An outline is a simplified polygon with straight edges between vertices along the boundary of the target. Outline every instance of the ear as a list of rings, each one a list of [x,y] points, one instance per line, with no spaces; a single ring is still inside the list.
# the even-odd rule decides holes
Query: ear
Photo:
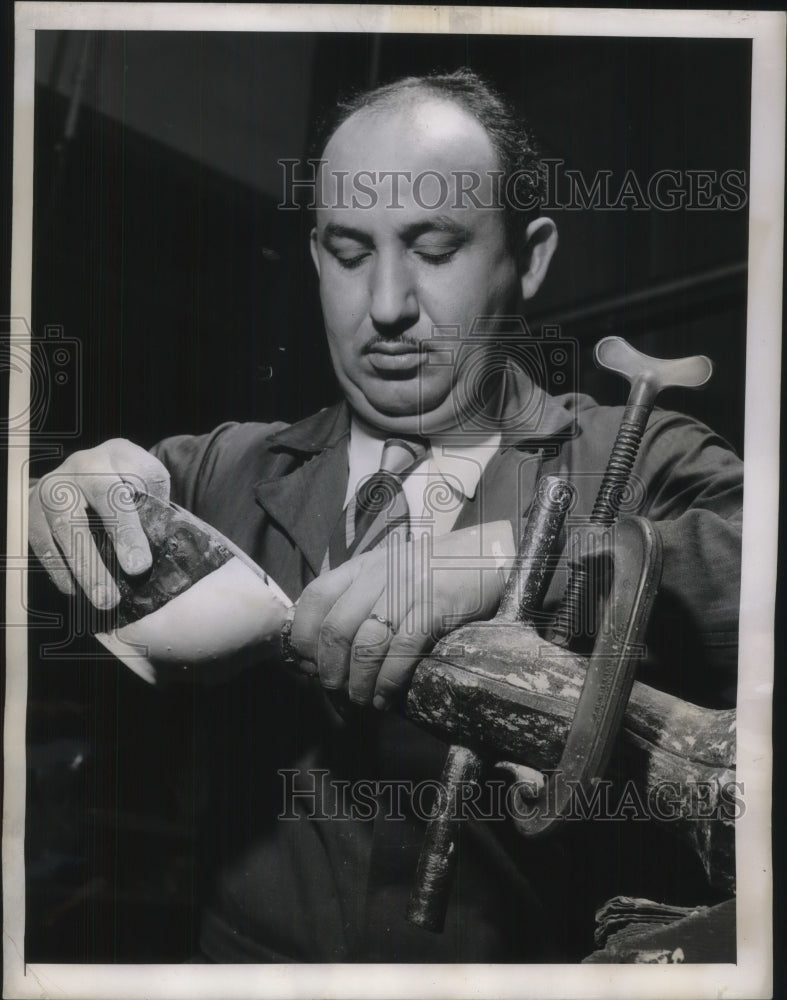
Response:
[[[525,244],[523,248],[523,260],[527,262],[527,269],[521,272],[520,279],[522,294],[525,300],[532,298],[540,287],[546,275],[550,262],[558,244],[557,228],[552,220],[546,217],[539,217],[529,224],[525,233]]]
[[[310,250],[312,259],[319,279],[320,275],[320,265],[318,249],[318,236],[316,227],[311,229],[310,238]]]

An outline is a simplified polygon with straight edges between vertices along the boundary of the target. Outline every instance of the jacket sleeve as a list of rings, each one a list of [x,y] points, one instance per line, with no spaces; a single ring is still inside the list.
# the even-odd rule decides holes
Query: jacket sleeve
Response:
[[[149,451],[164,464],[171,476],[170,491],[171,500],[198,515],[205,495],[216,490],[216,482],[229,475],[231,481],[234,471],[232,467],[237,458],[242,458],[250,435],[257,443],[286,427],[284,423],[245,425],[227,421],[205,435],[180,435],[167,438],[153,446]]]
[[[734,682],[737,665],[742,521],[743,465],[731,448],[704,425],[676,413],[658,412],[647,429],[635,470],[646,495],[644,512],[656,525],[663,543],[663,570],[657,610],[647,637],[660,662],[669,664],[674,682],[688,697],[703,692],[724,701],[734,698]],[[707,673],[695,670],[698,657],[714,670],[714,683],[708,684]]]

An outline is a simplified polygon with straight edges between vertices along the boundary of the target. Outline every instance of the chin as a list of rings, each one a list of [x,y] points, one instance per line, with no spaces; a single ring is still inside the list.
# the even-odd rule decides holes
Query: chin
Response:
[[[421,414],[425,415],[443,406],[451,394],[451,385],[434,384],[436,380],[420,378],[416,375],[406,378],[394,378],[382,380],[372,380],[368,383],[357,387],[370,408],[383,415],[391,417],[416,417]],[[352,403],[354,397],[348,394]]]
[[[425,400],[410,401],[374,398],[362,396],[347,399],[351,406],[364,421],[386,433],[430,436],[430,434],[445,430],[455,425],[456,419],[453,401],[444,398],[431,408],[424,405]]]
[[[416,390],[412,394],[392,393],[369,394],[365,398],[365,402],[370,412],[383,418],[396,419],[409,419],[415,421],[426,418],[431,414],[444,408],[446,404],[446,395],[433,398]]]

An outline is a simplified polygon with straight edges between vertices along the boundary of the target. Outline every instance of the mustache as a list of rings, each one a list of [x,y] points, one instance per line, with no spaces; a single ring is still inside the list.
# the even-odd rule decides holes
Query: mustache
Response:
[[[427,346],[425,342],[407,333],[402,333],[394,336],[386,336],[379,334],[376,335],[365,344],[363,348],[363,353],[369,353],[379,346],[388,346],[392,344],[410,347],[416,350],[424,350]]]

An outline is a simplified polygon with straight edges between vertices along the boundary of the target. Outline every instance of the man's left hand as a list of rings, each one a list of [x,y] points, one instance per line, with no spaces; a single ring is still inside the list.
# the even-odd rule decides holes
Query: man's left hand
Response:
[[[501,521],[461,530],[443,536],[404,543],[392,538],[386,546],[356,557],[315,579],[303,592],[295,611],[291,639],[308,672],[318,673],[323,687],[333,690],[347,689],[350,701],[385,709],[409,680],[420,659],[430,651],[438,639],[461,624],[491,618],[497,611],[516,550],[510,522]]]

